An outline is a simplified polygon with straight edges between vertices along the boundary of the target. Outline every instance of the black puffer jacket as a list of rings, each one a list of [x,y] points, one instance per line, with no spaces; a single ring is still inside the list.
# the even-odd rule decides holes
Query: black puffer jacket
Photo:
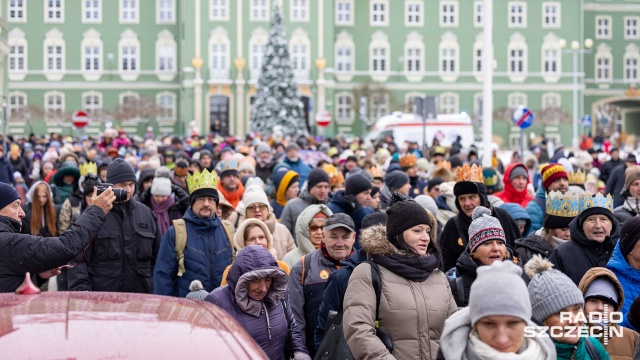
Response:
[[[69,289],[73,291],[100,291],[119,292],[152,293],[153,289],[153,270],[159,247],[161,235],[157,225],[155,216],[149,208],[138,202],[131,200],[123,204],[115,204],[112,210],[108,214],[106,220],[99,230],[92,245],[86,253],[82,262],[75,268],[69,269],[68,276]]]
[[[555,267],[573,280],[577,286],[585,273],[590,269],[594,267],[606,267],[615,246],[619,238],[619,223],[615,219],[612,229],[612,236],[608,237],[601,243],[588,239],[582,229],[578,228],[577,216],[570,224],[571,240],[559,246],[552,251],[549,257],[549,261],[553,263]]]
[[[548,242],[542,241],[542,236],[535,235],[535,233],[531,233],[530,235],[524,238],[519,239],[515,241],[515,247],[516,255],[520,260],[522,264],[526,264],[534,255],[540,255],[545,258],[548,258],[554,248],[553,245],[546,243]]]
[[[98,206],[90,206],[85,212],[70,228],[67,232],[58,237],[45,237],[29,235],[20,233],[20,223],[12,218],[0,216],[0,262],[0,292],[14,292],[23,281],[26,272],[33,274],[53,269],[69,262],[79,255],[97,233],[106,218],[104,213]]]

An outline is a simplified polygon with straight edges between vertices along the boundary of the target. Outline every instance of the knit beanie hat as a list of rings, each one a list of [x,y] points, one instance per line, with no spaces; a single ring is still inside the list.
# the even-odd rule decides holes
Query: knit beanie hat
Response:
[[[561,272],[552,268],[553,264],[539,255],[534,255],[532,259],[525,264],[525,272],[531,279],[528,289],[532,307],[532,318],[541,323],[550,316],[558,312],[567,307],[579,304],[584,306],[584,299],[582,293],[571,279]]]
[[[170,180],[166,178],[158,177],[159,178],[154,178],[151,187],[151,191],[150,191],[152,195],[161,196],[169,196],[171,193],[171,182]]]
[[[307,177],[307,189],[311,189],[317,185],[321,183],[327,183],[327,185],[329,185],[330,179],[329,180],[329,175],[321,168],[314,168],[314,169],[310,171]]]
[[[591,299],[597,299],[605,301],[613,305],[617,308],[619,304],[619,298],[618,291],[616,287],[610,279],[606,276],[601,276],[592,281],[589,285],[584,293],[584,297],[585,301]]]
[[[264,143],[261,143],[261,144],[257,146],[256,153],[259,155],[266,152],[266,153],[270,153],[271,151],[271,149],[268,144]]]
[[[625,196],[630,196],[629,192],[628,191],[633,181],[640,179],[640,166],[630,166],[626,168],[624,175],[625,176],[624,187],[622,190],[622,195]]]
[[[201,151],[200,149],[200,154],[199,159],[202,159],[203,156],[210,156],[208,157],[213,158],[212,152],[210,150],[206,149],[202,149]]]
[[[137,180],[135,172],[132,166],[128,162],[121,158],[117,158],[110,163],[107,168],[107,176],[106,183],[116,184],[128,182],[136,182]]]
[[[388,172],[383,180],[391,192],[393,192],[399,189],[410,182],[409,176],[405,172],[399,171],[395,171],[391,172]]]
[[[204,300],[207,296],[209,294],[204,288],[200,280],[193,280],[190,285],[189,288],[190,292],[186,296],[187,299],[198,300]]]
[[[16,200],[20,199],[19,195],[15,188],[8,184],[0,182],[0,209],[2,209]]]
[[[162,167],[157,168],[155,172],[155,177],[162,177],[170,179],[171,177],[171,173],[169,169],[165,166],[160,166]]]
[[[468,250],[469,253],[473,253],[478,246],[485,242],[493,240],[502,240],[506,245],[506,235],[498,219],[491,215],[491,210],[483,206],[479,206],[473,210],[471,224],[468,230],[469,235]]]
[[[246,171],[250,171],[254,177],[256,173],[255,166],[253,166],[250,162],[242,161],[244,162],[240,162],[238,166],[238,172]]]
[[[427,171],[429,166],[429,163],[427,159],[425,158],[419,158],[416,163],[416,165],[419,171]]]
[[[628,254],[632,251],[636,244],[640,239],[640,217],[635,216],[625,221],[621,228],[620,233],[620,249],[624,256]]]
[[[386,213],[382,212],[375,212],[377,213],[370,214],[364,217],[361,224],[361,230],[377,225],[387,226],[388,216]]]
[[[523,176],[527,179],[529,175],[528,172],[523,164],[519,164],[512,169],[509,177],[509,181],[511,181],[517,177],[519,176]]]
[[[552,163],[541,166],[540,172],[542,179],[544,190],[548,189],[551,184],[555,181],[562,178],[566,178],[568,181],[568,176],[566,170],[562,165],[555,163]]]
[[[356,195],[368,190],[371,190],[373,184],[362,175],[360,174],[356,174],[349,177],[346,181],[345,194],[348,195]]]
[[[442,178],[438,177],[437,177],[430,179],[427,184],[427,187],[428,191],[429,191],[436,186],[437,186],[443,183],[444,182]]]
[[[531,319],[532,308],[525,283],[521,276],[523,271],[519,266],[509,261],[495,261],[491,265],[478,267],[477,272],[477,277],[471,286],[469,301],[469,313],[471,322],[473,326],[481,319],[488,316],[511,316],[519,318],[527,322]]]
[[[427,225],[432,226],[431,220],[426,210],[414,200],[410,199],[399,193],[395,192],[390,200],[386,213],[388,217],[387,224],[387,237],[389,241],[399,249],[403,248],[396,239],[398,235],[400,235],[405,231],[417,225]]]
[[[269,201],[265,191],[254,186],[250,188],[249,187],[250,191],[245,191],[243,198],[243,202],[245,206],[249,206],[255,204],[263,204],[269,206]]]
[[[436,203],[434,199],[431,197],[427,195],[418,195],[414,200],[424,208],[429,211],[435,216],[438,212],[438,208]]]

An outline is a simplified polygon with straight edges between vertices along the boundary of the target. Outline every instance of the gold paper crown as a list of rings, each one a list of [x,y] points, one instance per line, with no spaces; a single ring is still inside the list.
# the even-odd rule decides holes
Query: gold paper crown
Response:
[[[80,165],[80,172],[81,176],[86,176],[89,174],[97,175],[97,165],[93,162],[88,162],[90,163],[85,163]]]
[[[568,180],[570,185],[583,185],[586,181],[586,176],[585,172],[583,172],[581,168],[576,172],[572,173],[568,173]]]
[[[553,216],[564,217],[570,217],[570,218],[578,216],[580,209],[580,197],[570,191],[563,195],[560,191],[551,191],[548,195],[546,201],[546,213]]]
[[[402,156],[399,161],[400,166],[403,168],[409,168],[417,165],[417,158],[416,156],[412,154],[407,154],[409,155]]]
[[[190,194],[197,190],[201,189],[210,188],[217,190],[219,178],[215,171],[214,172],[210,172],[206,169],[201,172],[197,172],[192,175],[187,175],[187,183]]]
[[[457,182],[464,181],[484,183],[484,179],[482,169],[475,164],[473,164],[470,168],[468,164],[464,164],[463,166],[456,169],[456,176],[455,181]]]
[[[378,177],[379,178],[384,178],[384,174],[382,169],[374,165],[375,166],[370,167],[368,170],[374,178]]]

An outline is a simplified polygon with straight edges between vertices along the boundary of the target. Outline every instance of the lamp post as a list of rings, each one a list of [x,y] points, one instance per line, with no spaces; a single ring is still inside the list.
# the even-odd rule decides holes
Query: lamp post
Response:
[[[578,112],[578,94],[579,88],[578,79],[578,75],[585,76],[579,73],[578,55],[583,54],[590,53],[590,50],[593,46],[593,40],[589,38],[584,40],[584,48],[581,48],[580,42],[575,40],[571,42],[571,50],[563,50],[563,52],[571,52],[573,55],[573,128],[573,136],[572,147],[577,150],[579,147],[579,120],[580,116]],[[562,48],[566,47],[566,40],[560,38],[560,47]]]

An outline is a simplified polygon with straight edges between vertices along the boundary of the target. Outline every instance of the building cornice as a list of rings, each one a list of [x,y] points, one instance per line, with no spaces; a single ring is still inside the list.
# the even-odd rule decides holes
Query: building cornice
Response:
[[[613,12],[631,12],[635,11],[640,12],[640,4],[604,4],[591,3],[584,4],[584,11],[592,11]]]

